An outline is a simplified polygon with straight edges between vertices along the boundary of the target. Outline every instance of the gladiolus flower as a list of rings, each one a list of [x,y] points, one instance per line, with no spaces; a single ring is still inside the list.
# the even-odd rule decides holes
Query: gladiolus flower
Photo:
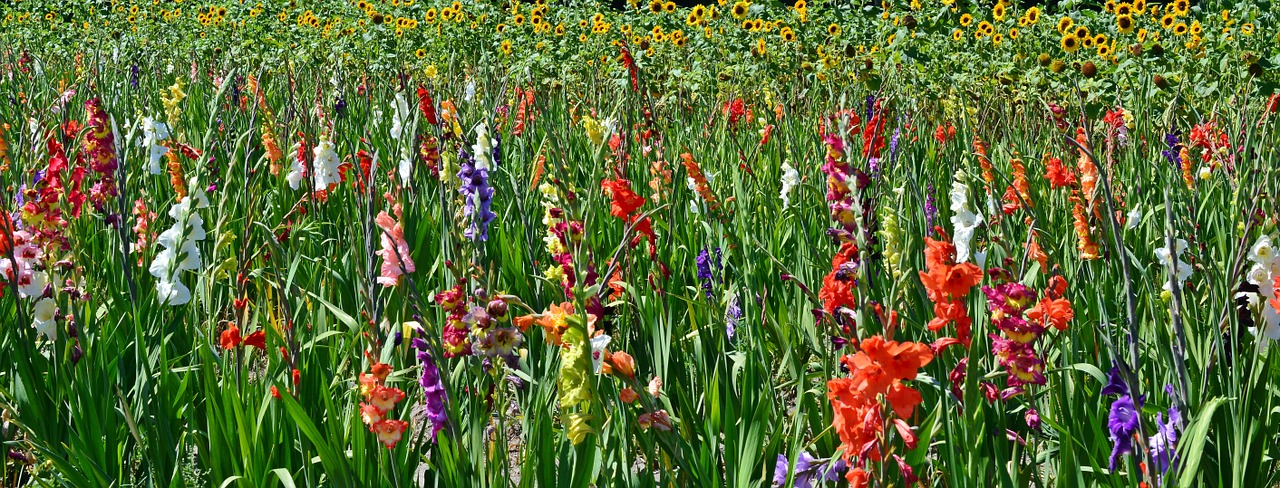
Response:
[[[634,402],[638,399],[638,395],[631,387],[627,387],[620,391],[619,396],[622,401],[629,404]]]
[[[383,411],[388,411],[394,408],[396,404],[404,399],[405,395],[403,391],[397,388],[378,386],[373,391],[369,398],[371,404]]]
[[[408,423],[400,420],[382,420],[373,425],[372,431],[377,435],[379,441],[383,443],[388,449],[393,449],[402,437],[403,433],[408,427]]]
[[[373,405],[366,403],[361,403],[360,410],[362,420],[365,424],[370,426],[370,430],[372,431],[374,425],[381,421],[384,412]]]
[[[237,347],[241,342],[240,329],[233,325],[220,334],[220,344],[223,350],[231,350]]]
[[[244,338],[241,345],[247,346],[251,346],[261,350],[265,351],[265,332],[261,330],[252,333]]]

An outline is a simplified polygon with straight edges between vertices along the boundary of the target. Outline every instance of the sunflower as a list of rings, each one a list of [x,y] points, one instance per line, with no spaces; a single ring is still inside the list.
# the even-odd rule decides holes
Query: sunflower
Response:
[[[423,59],[426,55],[426,51],[424,49],[420,48],[414,52],[415,56],[419,59]]]
[[[652,13],[661,13],[663,8],[663,4],[661,0],[651,0],[649,4],[649,8]]]
[[[794,42],[796,39],[796,35],[791,27],[783,27],[779,33],[780,36],[784,42]]]
[[[1186,35],[1189,29],[1186,23],[1180,22],[1173,27],[1173,33],[1178,36]]]
[[[1002,34],[997,33],[997,34],[992,35],[992,43],[996,45],[1000,45],[1002,43],[1003,39],[1003,38]]]
[[[1063,50],[1069,53],[1073,53],[1080,48],[1080,39],[1073,34],[1067,34],[1061,38],[1060,43]]]
[[[508,40],[504,40],[501,44],[501,49],[504,55],[510,55],[512,51],[512,43]]]
[[[1250,23],[1246,23],[1241,25],[1240,29],[1241,33],[1248,36],[1253,34],[1254,30],[1254,24]]]
[[[830,36],[834,37],[839,36],[841,32],[841,27],[837,24],[833,23],[828,26],[827,31]]]
[[[1116,5],[1115,11],[1115,15],[1118,16],[1133,15],[1134,9],[1132,5],[1128,3],[1121,3]]]
[[[1104,5],[1104,10],[1109,13],[1114,13],[1117,3],[1115,0],[1107,0]]]
[[[988,22],[984,20],[978,24],[977,29],[985,35],[991,35],[994,30],[993,26]]]
[[[665,12],[670,13],[675,12],[677,7],[675,3],[671,1],[668,1],[662,5]]]
[[[995,21],[999,22],[1004,20],[1007,14],[1007,7],[1002,3],[997,3],[992,10],[992,16]]]
[[[1203,30],[1201,23],[1197,20],[1192,23],[1190,27],[1190,31],[1193,35],[1198,37],[1202,34]]]
[[[1186,16],[1189,11],[1189,0],[1176,0],[1173,4],[1174,13],[1175,13],[1179,16]]]
[[[1040,8],[1036,6],[1033,6],[1026,11],[1025,16],[1029,24],[1036,24],[1040,18],[1041,12]]]
[[[707,12],[707,8],[703,5],[699,4],[694,7],[691,11],[694,15],[701,19],[701,18],[705,16]]]
[[[438,12],[433,8],[427,10],[424,17],[424,21],[430,24],[434,23],[437,17]]]
[[[747,13],[748,9],[748,5],[744,2],[738,2],[733,5],[731,9],[731,13],[734,17],[738,19],[742,19]]]
[[[685,39],[685,35],[682,30],[675,30],[670,33],[668,37],[672,40],[676,40]]]
[[[952,35],[952,40],[957,42],[962,40],[964,34],[962,29],[957,28],[953,30]]]
[[[682,37],[674,40],[673,43],[677,48],[681,48],[685,46],[687,42],[687,40],[686,39]]]
[[[1084,26],[1077,26],[1074,31],[1074,33],[1078,38],[1083,39],[1090,37],[1090,34],[1088,28]]]
[[[513,17],[512,21],[513,21],[514,25],[518,26],[522,25],[525,21],[525,17],[521,14],[518,14]]]
[[[1015,40],[1020,36],[1020,32],[1015,28],[1013,28],[1009,30],[1008,36],[1011,40]]]
[[[766,23],[761,19],[755,19],[752,26],[751,31],[760,31],[766,29]]]
[[[973,16],[968,13],[964,13],[960,18],[960,24],[964,27],[968,27],[972,24],[973,20]]]
[[[686,25],[690,26],[694,26],[698,24],[701,19],[691,11],[686,17],[685,21]]]
[[[597,24],[603,22],[604,18],[603,14],[599,13],[596,13],[592,15],[591,19],[591,23],[593,24]]]
[[[1160,22],[1162,27],[1167,30],[1172,28],[1176,22],[1176,17],[1171,14],[1166,14],[1161,18]]]
[[[496,31],[496,32],[501,33],[505,31],[507,27],[508,26],[504,23],[500,23],[495,27]]]
[[[1109,38],[1104,34],[1098,33],[1093,38],[1093,44],[1106,44]]]
[[[555,35],[558,36],[562,36],[565,34],[565,30],[566,30],[563,24],[558,24],[555,28]]]
[[[1133,32],[1135,25],[1133,18],[1129,15],[1121,15],[1115,18],[1118,31],[1124,34],[1128,34]]]
[[[1134,0],[1132,4],[1134,9],[1135,13],[1140,13],[1146,11],[1146,0]]]
[[[579,42],[582,43],[586,43],[589,37],[585,34],[580,34],[578,38]]]
[[[1072,18],[1063,16],[1058,22],[1057,25],[1057,30],[1061,33],[1065,34],[1074,24]]]
[[[578,24],[580,28],[587,28],[590,24],[588,20],[586,19],[581,19]]]
[[[767,53],[767,48],[764,38],[757,39],[756,45],[754,50],[757,55],[763,55]]]

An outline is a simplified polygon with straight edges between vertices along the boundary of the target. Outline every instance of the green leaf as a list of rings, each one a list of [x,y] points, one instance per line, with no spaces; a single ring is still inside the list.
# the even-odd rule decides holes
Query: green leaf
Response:
[[[286,469],[282,468],[278,468],[271,471],[271,472],[277,475],[280,480],[282,485],[286,488],[296,488],[294,480],[291,473]]]
[[[1223,397],[1215,397],[1204,404],[1200,412],[1191,423],[1183,438],[1188,441],[1180,454],[1184,462],[1181,472],[1180,488],[1188,488],[1195,485],[1197,478],[1196,474],[1201,460],[1213,416],[1217,408],[1227,399]]]

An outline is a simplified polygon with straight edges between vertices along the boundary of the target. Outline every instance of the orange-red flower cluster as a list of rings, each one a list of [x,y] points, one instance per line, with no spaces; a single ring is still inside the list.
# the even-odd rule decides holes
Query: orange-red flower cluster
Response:
[[[819,297],[823,303],[823,309],[828,313],[834,314],[837,309],[841,307],[856,309],[857,301],[857,280],[856,271],[859,259],[857,246],[852,242],[844,242],[837,253],[833,256],[831,271],[824,277],[822,287],[819,292]]]
[[[621,219],[629,225],[633,225],[636,233],[631,242],[632,247],[638,245],[642,236],[648,239],[650,246],[649,252],[651,257],[656,256],[656,236],[652,228],[652,223],[649,217],[641,218],[634,214],[646,203],[646,199],[633,191],[628,180],[619,178],[619,179],[602,181],[603,193],[611,199],[610,208],[610,215]]]
[[[984,272],[974,263],[955,263],[955,246],[946,239],[946,234],[940,229],[936,229],[944,240],[935,240],[929,236],[925,238],[926,271],[919,272],[921,281],[934,305],[935,318],[929,322],[928,329],[937,332],[954,321],[958,342],[968,347],[970,340],[970,329],[972,321],[963,302],[972,288],[981,282]]]
[[[359,390],[365,401],[360,404],[360,412],[362,420],[369,428],[388,449],[394,448],[401,438],[408,425],[406,421],[390,418],[388,414],[393,410],[397,403],[405,399],[405,393],[398,388],[386,387],[385,380],[392,371],[392,367],[385,363],[375,362],[368,373],[361,374],[359,378]]]
[[[223,350],[230,350],[244,346],[251,346],[265,351],[265,334],[263,330],[259,330],[248,335],[242,338],[239,327],[232,325],[220,334],[220,345]]]
[[[908,449],[916,448],[917,438],[905,420],[913,415],[915,407],[922,402],[920,393],[903,382],[915,379],[919,370],[934,358],[928,345],[917,343],[888,341],[877,335],[862,340],[859,352],[842,357],[841,361],[851,375],[847,378],[836,378],[828,381],[828,397],[834,412],[833,428],[840,438],[845,459],[850,460],[857,456],[856,469],[850,471],[845,477],[856,484],[860,476],[865,484],[866,461],[881,462],[888,438],[882,432],[885,413],[893,413],[895,429]],[[881,401],[882,395],[887,404],[888,410]]]

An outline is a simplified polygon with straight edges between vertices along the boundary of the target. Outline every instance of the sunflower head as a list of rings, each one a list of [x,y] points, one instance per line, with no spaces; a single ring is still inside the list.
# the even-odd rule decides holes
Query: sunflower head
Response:
[[[1132,33],[1134,29],[1135,23],[1131,15],[1121,15],[1116,18],[1117,28],[1119,32],[1126,34]]]
[[[1061,33],[1066,33],[1074,24],[1072,18],[1063,16],[1058,22],[1057,25],[1057,30]]]
[[[1074,53],[1081,45],[1080,39],[1073,34],[1067,34],[1060,39],[1060,44],[1064,51],[1070,53]]]

